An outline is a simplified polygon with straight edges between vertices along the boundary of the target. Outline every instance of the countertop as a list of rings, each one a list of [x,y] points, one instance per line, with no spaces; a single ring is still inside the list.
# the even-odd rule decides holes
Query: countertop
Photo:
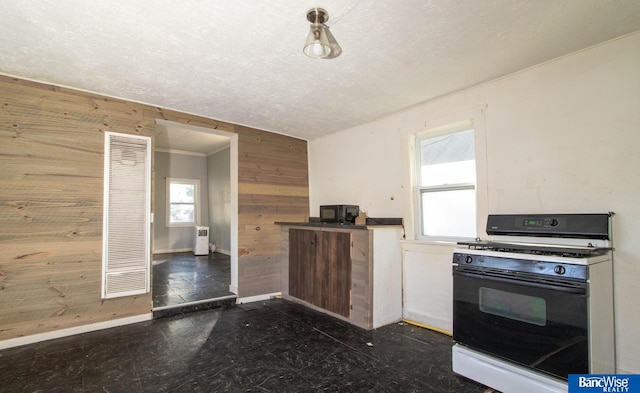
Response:
[[[325,223],[313,220],[306,222],[275,222],[275,224],[285,226],[301,226],[308,227],[333,228],[363,230],[371,228],[382,227],[402,227],[402,218],[372,218],[366,217],[366,225],[345,224],[335,223]]]
[[[333,223],[309,222],[275,222],[275,224],[285,226],[295,226],[312,227],[329,228],[352,229],[365,229],[369,228],[365,225],[343,224]]]

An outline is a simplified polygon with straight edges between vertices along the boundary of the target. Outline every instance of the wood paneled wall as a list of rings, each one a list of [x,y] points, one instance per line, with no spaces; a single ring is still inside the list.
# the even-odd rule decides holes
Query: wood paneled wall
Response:
[[[244,297],[281,291],[281,272],[278,256],[280,249],[280,227],[273,223],[279,221],[307,221],[309,209],[307,149],[306,142],[275,134],[237,126],[239,137],[239,177],[238,181],[239,195],[239,258],[242,262],[239,266],[239,295]]]
[[[148,313],[151,308],[151,295],[105,300],[100,299],[101,276],[104,131],[152,136],[156,118],[237,133],[239,137],[239,296],[244,297],[280,291],[280,268],[277,257],[280,245],[280,228],[274,225],[274,221],[301,221],[307,219],[309,210],[306,141],[183,113],[38,83],[0,76],[0,340]]]

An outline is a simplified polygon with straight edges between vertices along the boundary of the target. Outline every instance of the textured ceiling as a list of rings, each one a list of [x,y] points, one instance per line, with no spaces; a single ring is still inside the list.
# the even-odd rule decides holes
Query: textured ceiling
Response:
[[[355,126],[396,111],[567,54],[640,29],[640,0],[407,0],[399,1],[369,0],[352,1],[336,0],[313,1],[163,0],[3,0],[0,9],[0,73],[92,91],[308,139]],[[334,60],[314,60],[301,53],[308,29],[305,11],[314,6],[324,7],[330,15],[329,25],[344,52]]]
[[[179,151],[209,155],[216,153],[230,146],[230,137],[199,131],[192,128],[177,127],[164,122],[161,124],[156,124],[154,131],[154,136],[155,150],[175,152]]]

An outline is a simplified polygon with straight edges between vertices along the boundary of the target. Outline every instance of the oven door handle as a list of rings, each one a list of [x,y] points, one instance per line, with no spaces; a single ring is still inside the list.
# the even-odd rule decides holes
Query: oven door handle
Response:
[[[534,282],[523,280],[519,280],[515,278],[501,277],[491,275],[454,271],[454,277],[459,276],[481,279],[520,285],[536,288],[563,292],[566,293],[586,295],[586,288],[582,287],[564,286],[549,284],[548,283]]]

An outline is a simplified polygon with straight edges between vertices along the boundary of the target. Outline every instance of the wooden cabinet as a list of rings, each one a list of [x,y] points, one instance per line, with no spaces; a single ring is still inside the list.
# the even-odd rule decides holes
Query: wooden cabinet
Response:
[[[351,311],[351,234],[347,232],[338,232],[290,228],[289,233],[289,295],[324,309],[346,317],[350,317]]]
[[[317,225],[306,223],[277,223],[282,226],[280,262],[281,268],[281,292],[284,298],[302,303],[312,308],[329,314],[365,329],[373,329],[400,320],[402,316],[402,288],[400,240],[403,232],[400,226],[375,227],[340,225]]]

